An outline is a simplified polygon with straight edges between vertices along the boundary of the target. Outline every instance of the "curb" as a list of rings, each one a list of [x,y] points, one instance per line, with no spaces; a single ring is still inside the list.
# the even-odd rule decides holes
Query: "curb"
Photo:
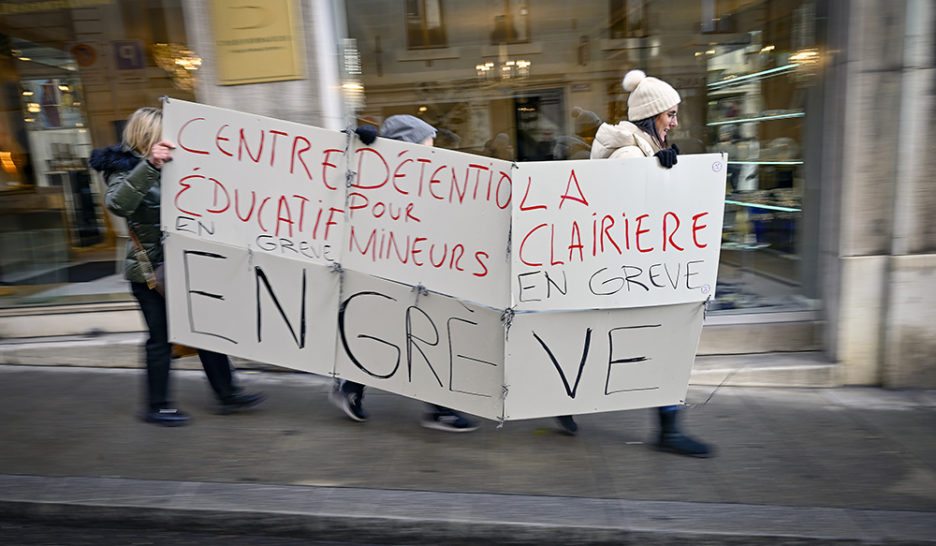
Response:
[[[101,526],[136,529],[146,528],[192,532],[299,537],[320,540],[383,544],[567,544],[669,545],[674,544],[738,545],[881,544],[936,544],[936,520],[931,513],[919,512],[677,502],[490,494],[447,493],[305,486],[155,481],[108,478],[56,478],[33,476],[0,475],[0,519],[78,526]]]

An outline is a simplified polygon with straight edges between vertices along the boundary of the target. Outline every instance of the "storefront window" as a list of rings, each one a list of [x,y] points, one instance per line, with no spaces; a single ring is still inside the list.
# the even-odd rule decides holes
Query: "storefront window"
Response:
[[[126,229],[122,220],[111,216],[103,206],[104,180],[87,165],[91,149],[118,143],[124,120],[139,106],[158,106],[160,94],[194,101],[190,71],[178,69],[182,54],[189,60],[197,55],[187,49],[180,2],[168,0],[143,2],[129,1],[83,2],[80,9],[49,9],[55,2],[7,2],[0,5],[0,70],[3,82],[0,101],[0,307],[78,303],[130,299],[122,273]]]
[[[669,136],[684,153],[725,152],[729,155],[720,282],[711,310],[724,313],[813,309],[817,302],[802,286],[815,286],[815,273],[800,265],[814,260],[816,233],[807,232],[818,204],[806,199],[819,182],[806,177],[804,150],[814,149],[804,128],[810,115],[806,99],[820,50],[812,0],[611,0],[575,3],[561,0],[344,0],[349,37],[360,57],[363,94],[356,112],[359,122],[379,123],[389,115],[408,112],[438,127],[437,146],[516,161],[586,159],[600,123],[627,119],[627,97],[620,80],[629,69],[638,68],[673,85],[680,92],[679,126]],[[105,212],[102,178],[86,167],[90,150],[119,142],[123,121],[139,106],[156,106],[161,94],[192,101],[202,54],[188,45],[180,0],[106,0],[83,2],[80,9],[47,9],[56,3],[32,1],[0,3],[0,215],[0,307],[130,299],[121,272],[126,235],[124,222]]]
[[[627,119],[627,96],[620,83],[625,72],[636,67],[673,85],[681,94],[678,128],[669,135],[684,153],[727,152],[729,171],[718,296],[709,309],[723,313],[814,309],[817,301],[802,294],[804,240],[817,235],[804,232],[803,214],[818,204],[803,202],[809,180],[804,179],[805,107],[811,69],[818,53],[812,0],[612,0],[586,3],[473,0],[437,2],[439,13],[444,13],[445,45],[416,57],[406,52],[411,43],[394,22],[416,3],[399,0],[345,0],[350,36],[359,42],[366,104],[357,113],[360,120],[378,124],[390,114],[406,113],[419,116],[440,129],[439,146],[516,161],[586,159],[595,133],[602,122],[615,123]]]

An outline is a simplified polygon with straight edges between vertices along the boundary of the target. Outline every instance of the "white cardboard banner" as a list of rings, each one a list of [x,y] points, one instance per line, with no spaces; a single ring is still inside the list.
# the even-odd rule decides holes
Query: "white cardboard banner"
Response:
[[[336,261],[344,224],[345,174],[344,153],[348,138],[338,132],[173,99],[164,104],[163,137],[176,145],[172,160],[163,168],[161,207],[163,232],[178,233],[266,253],[322,264]]]
[[[252,253],[240,248],[169,232],[164,241],[170,340],[187,345],[304,371],[325,374],[333,373],[336,333],[335,317],[338,311],[339,277],[330,267],[264,253]]]
[[[341,308],[338,315],[339,346],[336,367],[336,376],[389,391],[460,410],[491,419],[500,419],[503,410],[504,352],[503,330],[499,312],[438,294],[416,291],[405,285],[345,270]]]
[[[164,137],[178,146],[161,176],[170,340],[254,360],[353,381],[492,419],[518,419],[677,404],[684,398],[701,329],[705,299],[714,292],[721,233],[725,157],[718,155],[683,156],[673,170],[660,169],[655,159],[513,163],[383,139],[368,147],[344,134],[172,99],[164,103]]]
[[[659,305],[703,301],[714,295],[724,204],[725,161],[721,154],[682,156],[676,168],[663,169],[655,158],[589,161],[537,162],[522,164],[516,177],[513,225],[512,288],[513,304],[518,310],[600,309]]]
[[[511,206],[511,162],[380,138],[369,148],[357,141],[349,166],[356,174],[347,199],[347,225],[341,261],[345,268],[413,285],[421,285],[430,290],[491,306],[502,308],[509,306],[508,284],[509,272],[508,246]]]
[[[679,404],[684,402],[691,370],[703,322],[703,303],[689,303],[676,305],[635,308],[565,312],[521,313],[515,316],[509,329],[506,347],[505,377],[508,393],[505,402],[505,420],[577,414]]]

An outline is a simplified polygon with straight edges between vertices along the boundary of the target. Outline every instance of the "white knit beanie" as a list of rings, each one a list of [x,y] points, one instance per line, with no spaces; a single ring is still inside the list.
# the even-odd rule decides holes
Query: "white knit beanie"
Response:
[[[651,117],[666,111],[679,103],[681,99],[677,91],[667,83],[654,77],[648,77],[643,71],[635,69],[628,72],[623,79],[623,88],[630,93],[628,100],[628,121],[637,121]]]

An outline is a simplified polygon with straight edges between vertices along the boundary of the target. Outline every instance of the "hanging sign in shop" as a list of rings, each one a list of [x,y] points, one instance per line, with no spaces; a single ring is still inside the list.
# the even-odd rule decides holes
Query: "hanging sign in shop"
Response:
[[[297,32],[296,26],[300,20],[298,6],[294,0],[266,0],[262,2],[239,0],[212,0],[211,5],[215,43],[218,84],[231,85],[300,79],[304,77],[304,59],[301,33]]]
[[[490,418],[508,420],[683,403],[702,325],[704,302],[713,294],[720,246],[725,157],[718,154],[684,156],[673,170],[662,169],[654,159],[513,163],[469,154],[382,139],[369,146],[342,133],[172,99],[164,104],[164,137],[178,146],[162,174],[162,225],[165,232],[170,337],[177,342],[314,373],[345,379]]]

